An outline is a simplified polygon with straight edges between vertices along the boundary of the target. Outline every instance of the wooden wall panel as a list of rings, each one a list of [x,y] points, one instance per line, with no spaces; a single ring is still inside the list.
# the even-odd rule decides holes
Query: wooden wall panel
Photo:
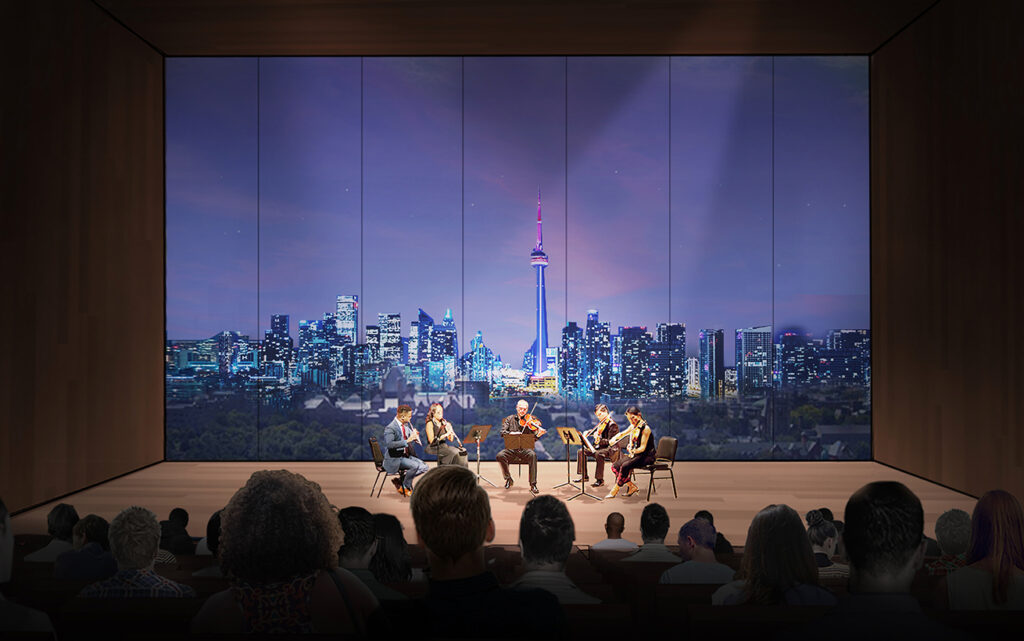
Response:
[[[4,3],[0,20],[0,76],[3,80],[0,200],[4,228],[0,238],[3,313],[0,331],[4,346],[0,382],[0,492],[9,509],[18,510],[163,459],[162,341],[163,337],[163,57],[87,0]]]
[[[975,495],[996,487],[1008,489],[1024,500],[1024,340],[1022,209],[1024,79],[1024,14],[1021,3],[945,0],[871,57],[872,173],[873,411],[875,459]]]
[[[120,20],[167,55],[417,55],[737,54],[869,54],[936,0],[676,0],[484,0],[136,0],[96,0]]]

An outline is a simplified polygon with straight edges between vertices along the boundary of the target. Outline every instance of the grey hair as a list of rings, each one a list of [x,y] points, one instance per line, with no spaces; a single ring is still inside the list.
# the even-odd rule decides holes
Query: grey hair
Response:
[[[108,532],[111,552],[118,564],[119,569],[145,569],[151,566],[157,555],[161,532],[156,514],[144,507],[132,506],[123,510],[111,521]]]

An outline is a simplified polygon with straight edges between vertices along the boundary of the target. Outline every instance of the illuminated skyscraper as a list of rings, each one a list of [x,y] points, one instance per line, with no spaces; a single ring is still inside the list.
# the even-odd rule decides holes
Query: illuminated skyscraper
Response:
[[[622,362],[621,385],[621,397],[629,399],[640,399],[645,397],[649,394],[650,372],[650,358],[651,336],[647,331],[647,327],[624,327],[620,329]]]
[[[702,398],[719,397],[724,392],[724,330],[718,329],[702,329],[699,333],[699,384]]]
[[[339,337],[342,341],[353,345],[358,343],[359,314],[358,313],[359,306],[358,295],[338,295],[336,302],[336,315],[335,320]]]
[[[431,342],[434,323],[433,318],[420,308],[418,312],[417,339],[416,361],[420,363],[431,361]]]
[[[366,343],[368,347],[368,364],[374,364],[379,363],[381,359],[381,355],[380,351],[381,343],[380,326],[370,325],[366,327]]]
[[[583,375],[583,329],[577,326],[577,322],[570,322],[562,329],[561,350],[559,362],[559,391],[565,398],[578,398],[586,389],[586,380]]]
[[[772,354],[772,331],[770,326],[736,329],[735,340],[735,346],[737,377],[737,385],[740,396],[758,394],[770,387],[773,361]]]
[[[531,254],[531,264],[536,270],[536,341],[534,345],[533,375],[541,375],[545,373],[548,341],[546,318],[545,268],[548,264],[548,256],[543,250],[541,208],[540,192],[538,193],[537,228],[537,242]]]
[[[401,316],[397,313],[378,313],[378,324],[380,331],[380,359],[389,365],[393,365],[399,363],[401,359],[402,344],[401,337]]]
[[[588,388],[594,392],[595,399],[610,388],[611,369],[611,352],[610,327],[607,322],[603,323],[599,322],[598,310],[594,309],[587,312],[587,319],[585,345],[585,372],[589,381]]]

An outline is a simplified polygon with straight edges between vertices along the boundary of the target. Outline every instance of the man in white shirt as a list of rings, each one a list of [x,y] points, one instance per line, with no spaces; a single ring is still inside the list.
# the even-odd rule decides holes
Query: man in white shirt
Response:
[[[60,503],[50,510],[47,517],[48,533],[53,537],[49,543],[41,549],[27,555],[24,560],[28,562],[55,562],[58,556],[63,553],[74,549],[72,539],[74,526],[79,520],[79,515],[74,507],[65,503]]]
[[[607,538],[591,545],[591,550],[608,551],[615,551],[634,552],[638,549],[638,545],[621,537],[624,531],[624,517],[621,513],[613,512],[608,515],[604,528],[605,527]]]
[[[664,507],[656,503],[645,506],[641,516],[641,533],[643,544],[636,553],[622,559],[623,562],[643,562],[678,563],[681,559],[669,551],[664,542],[669,528],[669,517]]]
[[[704,519],[692,519],[681,527],[678,534],[679,554],[683,562],[665,571],[660,578],[661,584],[724,584],[733,581],[735,571],[727,565],[717,562],[714,552],[716,533],[714,526]]]

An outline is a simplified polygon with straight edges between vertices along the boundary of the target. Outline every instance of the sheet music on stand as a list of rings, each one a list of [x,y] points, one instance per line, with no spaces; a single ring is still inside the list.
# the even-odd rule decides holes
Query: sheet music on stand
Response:
[[[534,449],[537,438],[532,432],[525,432],[521,433],[511,433],[503,435],[506,449]]]
[[[553,490],[567,485],[579,491],[578,493],[565,500],[570,501],[581,496],[587,496],[601,501],[602,499],[587,492],[584,484],[577,486],[571,482],[570,451],[570,447],[574,445],[587,448],[594,452],[592,447],[583,434],[573,427],[557,427],[556,429],[561,439],[566,446],[566,482],[554,486]]]
[[[596,449],[590,441],[587,435],[587,432],[581,432],[580,435],[582,443],[587,450],[592,453],[596,453]]]

